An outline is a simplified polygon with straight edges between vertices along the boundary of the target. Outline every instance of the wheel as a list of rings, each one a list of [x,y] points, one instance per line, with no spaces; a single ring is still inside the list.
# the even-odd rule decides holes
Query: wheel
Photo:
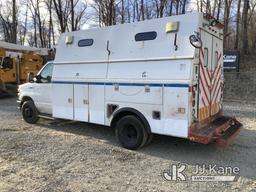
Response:
[[[147,140],[145,145],[146,145],[150,144],[154,136],[151,132],[150,134],[149,132]]]
[[[35,106],[33,101],[29,100],[31,101],[25,101],[22,106],[22,114],[23,118],[27,123],[34,124],[39,120],[38,113],[38,112]]]
[[[144,125],[139,118],[136,117],[131,115],[127,115],[129,116],[125,116],[118,121],[117,120],[116,127],[116,135],[118,140],[123,147],[129,149],[134,150],[139,148],[145,145],[146,142],[148,137],[148,134]]]

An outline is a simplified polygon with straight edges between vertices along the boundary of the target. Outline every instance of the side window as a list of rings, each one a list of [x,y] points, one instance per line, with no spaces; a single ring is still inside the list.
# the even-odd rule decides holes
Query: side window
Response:
[[[40,74],[40,82],[43,83],[50,83],[51,81],[52,75],[53,65],[54,64],[50,63],[46,65],[43,69]]]
[[[214,62],[212,69],[213,71],[215,68],[218,64],[218,53],[219,52],[215,51],[214,61],[213,64]]]
[[[152,40],[156,39],[157,35],[157,32],[153,31],[149,32],[137,33],[135,36],[135,41],[145,41]]]
[[[204,59],[203,63],[204,67],[207,67],[208,65],[208,48],[204,48]]]
[[[94,41],[93,39],[81,39],[83,40],[79,40],[78,45],[80,47],[92,46]]]
[[[1,64],[1,68],[4,69],[8,70],[13,69],[13,59],[9,57],[4,57],[2,60]]]

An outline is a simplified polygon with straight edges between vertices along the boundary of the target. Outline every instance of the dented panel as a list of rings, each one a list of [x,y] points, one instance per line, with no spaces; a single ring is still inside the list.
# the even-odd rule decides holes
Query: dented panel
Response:
[[[164,91],[164,104],[163,108],[164,116],[164,130],[165,134],[172,135],[179,137],[187,137],[188,135],[189,115],[189,95],[188,88],[166,88],[165,86]]]

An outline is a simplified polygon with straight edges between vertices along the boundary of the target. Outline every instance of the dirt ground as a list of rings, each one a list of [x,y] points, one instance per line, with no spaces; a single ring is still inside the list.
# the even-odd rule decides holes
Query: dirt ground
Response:
[[[156,191],[246,191],[256,191],[256,105],[237,103],[225,103],[225,113],[236,116],[245,126],[232,145],[225,148],[219,148],[213,145],[204,145],[193,143],[183,139],[163,136],[155,136],[151,144],[137,151],[131,151],[121,148],[115,138],[114,130],[107,127],[60,120],[40,120],[37,125],[30,125],[24,122],[16,105],[16,98],[0,99],[0,192],[29,191],[59,191],[63,192],[74,191]],[[189,178],[196,165],[200,164],[239,167],[240,171],[237,182],[193,182],[189,181],[183,182],[165,181],[162,176],[162,171],[168,169],[170,165],[179,163],[188,165],[186,173]]]

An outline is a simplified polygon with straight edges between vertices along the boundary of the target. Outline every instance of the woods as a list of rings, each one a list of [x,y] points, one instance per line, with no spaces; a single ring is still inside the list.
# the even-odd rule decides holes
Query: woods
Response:
[[[87,8],[87,3],[79,0],[63,1],[59,0],[2,0],[0,2],[0,30],[1,40],[8,42],[22,44],[22,45],[26,44],[30,46],[39,47],[51,47],[55,45],[57,39],[60,34],[66,31],[72,31],[79,30],[82,25],[87,21],[85,12]]]
[[[199,11],[210,14],[221,21],[224,25],[224,48],[227,50],[239,50],[245,54],[255,53],[256,37],[254,34],[256,30],[255,20],[256,18],[255,12],[256,0],[216,0],[212,1],[208,0],[68,0],[64,1],[60,0],[0,0],[0,34],[1,40],[9,42],[38,47],[50,47],[54,46],[60,34],[67,31],[73,31],[89,27],[99,27],[139,21],[156,18],[181,14],[193,11]]]

